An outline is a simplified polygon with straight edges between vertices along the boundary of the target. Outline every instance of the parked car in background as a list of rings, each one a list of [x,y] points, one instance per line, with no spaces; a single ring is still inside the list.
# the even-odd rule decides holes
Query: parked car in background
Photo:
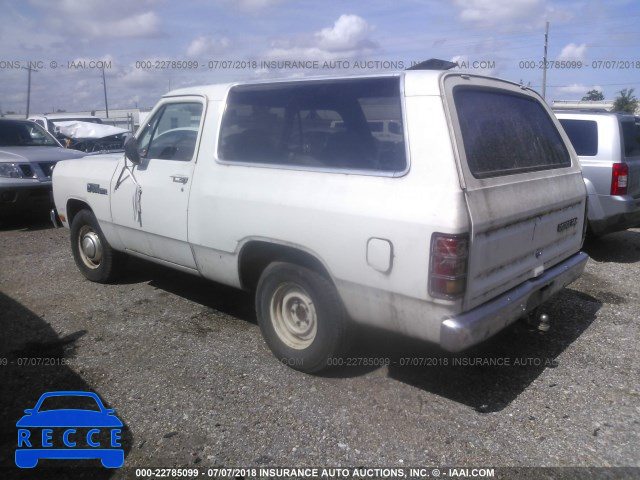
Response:
[[[57,137],[57,133],[56,128],[59,122],[75,122],[79,121],[88,123],[103,124],[102,119],[94,116],[81,116],[70,114],[48,114],[46,115],[38,115],[29,117],[28,119],[37,123],[48,131],[53,136]]]
[[[580,110],[572,111],[557,110],[555,113],[571,141],[580,161],[588,194],[588,225],[590,233],[597,236],[640,226],[640,125],[636,116],[609,112]]]
[[[27,120],[18,120],[0,119],[0,217],[20,214],[26,212],[46,212],[52,203],[51,194],[51,178],[53,169],[58,160],[79,158],[86,155],[80,152],[63,148],[46,130],[37,124]]]
[[[70,114],[49,114],[29,117],[29,120],[36,122],[43,127],[65,147],[89,153],[116,151],[122,151],[124,142],[131,132],[125,129],[105,124],[102,119],[94,116],[81,116]]]
[[[57,138],[66,148],[70,148],[88,153],[102,153],[118,151],[123,151],[126,138],[132,133],[128,130],[110,125],[79,121],[58,121],[56,125]]]

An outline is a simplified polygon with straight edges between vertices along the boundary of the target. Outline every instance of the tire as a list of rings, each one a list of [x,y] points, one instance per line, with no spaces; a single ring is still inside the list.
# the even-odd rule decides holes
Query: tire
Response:
[[[83,275],[89,280],[99,283],[107,283],[117,278],[126,264],[127,256],[112,249],[104,235],[93,212],[85,209],[76,214],[71,224],[71,248],[76,265]]]
[[[339,360],[348,349],[350,337],[349,320],[334,285],[328,279],[316,272],[301,266],[280,262],[270,263],[261,275],[256,290],[256,308],[258,323],[265,340],[276,357],[283,363],[297,370],[309,373],[316,373],[340,364]]]

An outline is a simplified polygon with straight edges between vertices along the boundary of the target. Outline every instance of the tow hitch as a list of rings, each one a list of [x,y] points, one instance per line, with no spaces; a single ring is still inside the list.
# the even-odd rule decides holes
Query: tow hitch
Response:
[[[551,328],[549,316],[545,313],[538,309],[537,308],[526,317],[526,322],[533,327],[537,328],[538,331],[543,332],[548,332]]]

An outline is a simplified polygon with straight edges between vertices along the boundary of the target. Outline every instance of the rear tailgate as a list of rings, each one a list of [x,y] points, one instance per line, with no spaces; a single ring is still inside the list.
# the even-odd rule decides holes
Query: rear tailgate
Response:
[[[473,308],[531,278],[538,277],[546,270],[579,251],[582,243],[586,203],[585,187],[577,159],[566,146],[567,139],[558,130],[555,118],[534,92],[510,83],[471,75],[450,74],[443,77],[443,89],[454,138],[461,184],[466,196],[471,225],[467,283],[464,300],[464,311]]]

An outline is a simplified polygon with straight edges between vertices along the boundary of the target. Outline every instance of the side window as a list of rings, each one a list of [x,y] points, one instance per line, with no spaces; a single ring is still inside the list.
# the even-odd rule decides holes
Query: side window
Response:
[[[561,119],[559,120],[578,155],[583,156],[595,156],[598,152],[598,130],[596,121],[585,120]]]
[[[632,121],[621,121],[621,127],[624,145],[625,156],[629,157],[634,156],[640,156],[640,125]]]
[[[257,102],[244,101],[227,105],[224,117],[222,121],[219,155],[225,160],[251,162],[269,162],[278,163],[282,156],[282,145],[285,128],[285,108],[278,106],[262,105]]]
[[[372,133],[382,133],[384,130],[384,123],[381,121],[368,121],[369,128]]]
[[[29,131],[31,139],[31,144],[36,145],[44,145],[51,144],[51,142],[45,135],[44,130],[34,127],[29,127]]]
[[[322,162],[318,160],[327,145],[328,138],[332,134],[331,127],[337,124],[341,126],[345,125],[338,111],[325,109],[301,109],[296,111],[296,116],[286,149],[289,158],[299,165],[322,166]]]
[[[387,172],[403,172],[407,166],[404,146],[399,81],[398,77],[298,82],[237,86],[230,90],[223,118],[218,145],[218,157],[225,161],[269,164],[281,166],[340,169]],[[389,122],[398,124],[397,135],[384,135],[384,125]]]
[[[402,127],[400,123],[396,121],[390,121],[388,126],[389,130],[390,133],[396,135],[402,135]]]
[[[146,125],[139,137],[138,142],[141,157],[147,158],[186,161],[190,161],[194,153],[202,112],[202,103],[171,103],[163,106]]]

